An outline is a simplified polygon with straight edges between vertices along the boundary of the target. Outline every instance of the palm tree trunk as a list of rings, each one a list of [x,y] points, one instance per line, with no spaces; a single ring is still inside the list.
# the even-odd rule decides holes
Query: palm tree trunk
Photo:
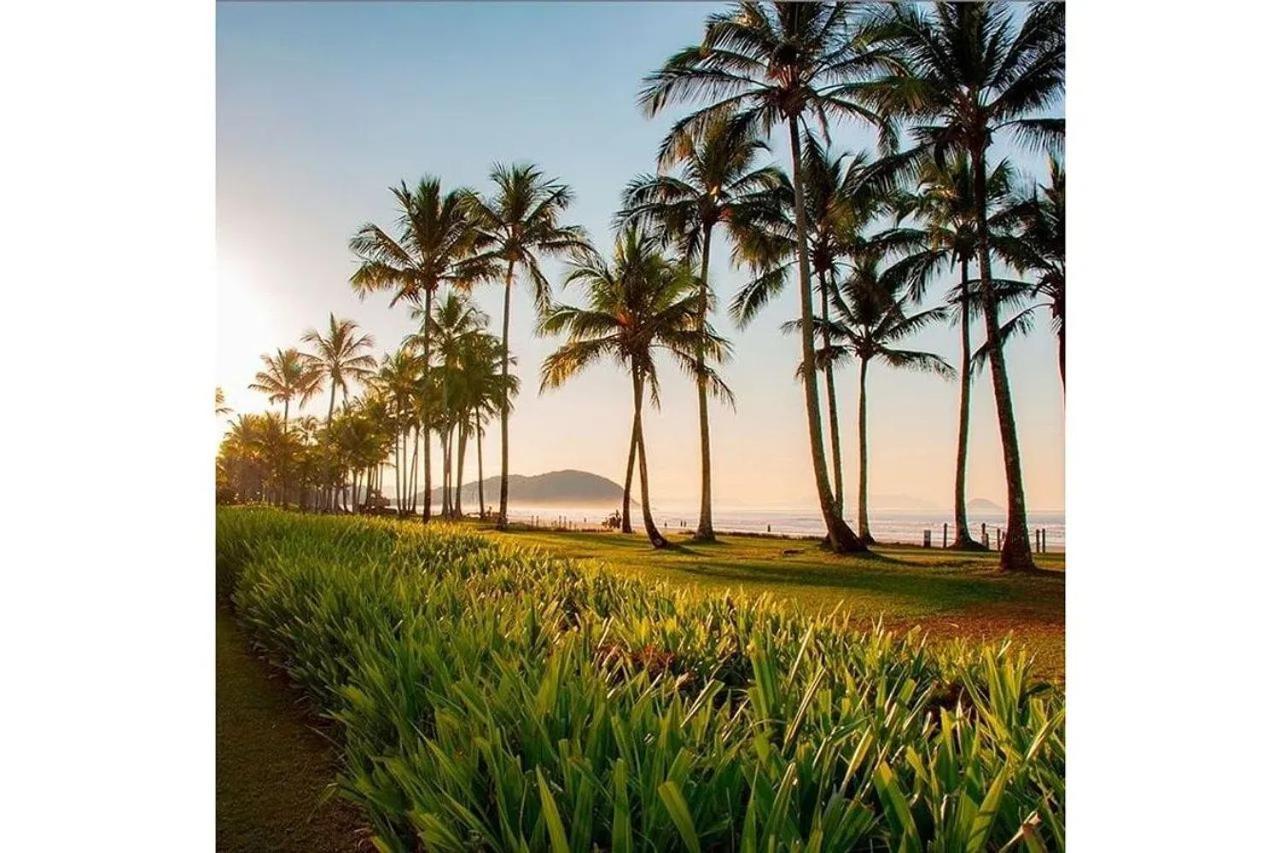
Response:
[[[440,440],[442,448],[442,496],[441,517],[446,518],[452,516],[451,485],[451,447],[452,429],[447,427],[440,430]]]
[[[659,531],[652,517],[650,504],[647,468],[642,428],[643,382],[640,372],[633,363],[632,370],[634,414],[634,426],[635,444],[639,469],[641,492],[641,508],[646,533],[653,547],[657,549],[665,548],[669,544]]]
[[[866,547],[837,513],[828,475],[823,444],[817,390],[813,336],[813,314],[808,241],[799,134],[797,118],[793,115],[788,120],[793,168],[794,201],[797,243],[796,251],[800,277],[801,315],[802,371],[810,448],[819,502],[827,530],[827,542],[834,553],[865,551]]]
[[[622,504],[621,525],[621,532],[629,534],[634,532],[631,520],[631,511],[633,475],[636,453],[636,428],[634,418],[630,435],[628,458],[624,481],[624,488]]]
[[[456,467],[457,472],[456,476],[455,501],[455,512],[460,518],[463,514],[462,494],[466,441],[466,433],[465,429],[466,423],[465,412],[458,425],[458,455]]]
[[[431,489],[431,459],[430,446],[429,405],[430,396],[429,391],[430,349],[429,332],[432,295],[432,289],[428,287],[424,300],[423,325],[423,410],[421,414],[422,425],[421,430],[424,437],[424,479],[425,493],[422,519],[424,524],[430,521],[432,500]]]
[[[412,456],[409,467],[409,490],[410,512],[416,514],[417,508],[417,493],[416,488],[418,480],[418,466],[420,438],[420,426],[415,424],[413,428],[412,446]]]
[[[509,407],[509,396],[506,392],[509,375],[509,328],[511,293],[514,273],[514,261],[509,261],[505,280],[502,329],[502,372],[501,439],[501,463],[499,505],[497,525],[498,529],[506,529],[508,510],[509,442],[508,429]]]
[[[828,404],[828,419],[830,424],[833,480],[834,484],[834,503],[837,514],[843,517],[843,485],[842,458],[840,445],[838,411],[834,372],[834,364],[829,362],[824,369]],[[825,323],[829,321],[829,285],[827,271],[818,271],[822,300],[822,315]],[[824,326],[823,333],[824,347],[830,348],[830,330]]]
[[[868,362],[866,358],[860,358],[859,429],[859,473],[858,532],[859,537],[865,544],[873,544],[874,540],[869,529],[868,496],[868,454],[866,384]]]
[[[1035,569],[1027,528],[1026,509],[1014,413],[1003,350],[1000,342],[998,308],[991,272],[987,210],[985,157],[985,138],[972,146],[970,154],[973,167],[977,219],[979,268],[984,306],[984,315],[998,424],[1002,440],[1008,507],[1007,529],[1001,555],[1000,566],[1003,571]]]
[[[474,413],[475,417],[477,465],[477,483],[479,514],[482,520],[485,516],[485,508],[483,488],[483,459],[482,455],[483,437],[480,409],[476,408]]]
[[[712,520],[711,495],[711,468],[709,422],[707,396],[707,379],[705,373],[705,343],[702,337],[705,331],[708,302],[708,276],[712,227],[704,227],[700,278],[699,283],[698,330],[699,337],[696,354],[697,382],[701,460],[701,489],[699,522],[693,541],[714,542],[715,538]]]
[[[969,428],[971,383],[971,358],[969,276],[969,263],[967,259],[961,261],[961,340],[962,348],[960,380],[959,426],[955,482],[954,507],[956,538],[952,547],[958,550],[975,550],[982,547],[971,538],[967,525],[966,486],[967,464],[967,448]]]

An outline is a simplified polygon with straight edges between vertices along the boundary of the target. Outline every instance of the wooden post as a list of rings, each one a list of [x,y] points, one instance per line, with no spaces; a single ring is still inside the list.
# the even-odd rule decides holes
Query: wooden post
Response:
[[[997,550],[1001,550],[1002,544],[1002,533],[1000,528],[996,528],[996,546]]]
[[[944,522],[943,528],[942,548],[946,549],[948,545],[948,524]]]
[[[931,529],[926,528],[923,533],[923,547],[928,548],[930,547],[931,539]]]

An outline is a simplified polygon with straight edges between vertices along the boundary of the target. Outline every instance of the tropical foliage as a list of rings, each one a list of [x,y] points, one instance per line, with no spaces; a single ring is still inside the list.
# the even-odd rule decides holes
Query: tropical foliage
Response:
[[[611,263],[593,252],[574,262],[566,281],[584,288],[588,304],[584,307],[563,304],[548,306],[539,331],[551,335],[565,334],[569,340],[547,358],[542,367],[542,388],[555,388],[597,361],[612,359],[624,367],[630,376],[633,398],[633,420],[623,500],[625,512],[629,512],[632,460],[639,466],[642,515],[647,536],[656,548],[669,544],[656,527],[651,513],[647,461],[642,420],[646,388],[656,406],[660,397],[655,352],[663,348],[685,369],[716,394],[732,399],[731,393],[707,363],[725,359],[729,345],[702,321],[703,293],[700,280],[693,277],[686,263],[663,256],[661,236],[632,227],[617,238]]]
[[[385,521],[291,516],[270,509],[221,509],[216,532],[219,584],[262,645],[331,720],[341,762],[338,790],[364,809],[378,850],[811,850],[816,851],[1065,849],[1065,711],[1061,690],[1030,678],[1027,658],[1003,648],[937,642],[860,628],[836,613],[819,619],[768,601],[705,596],[598,572],[462,530]]]
[[[634,398],[621,526],[629,532],[632,471],[638,461],[646,531],[656,546],[665,542],[652,523],[643,432],[643,396],[658,402],[656,350],[666,352],[697,390],[701,488],[697,538],[713,539],[709,396],[733,400],[715,369],[731,348],[710,326],[717,304],[709,273],[715,239],[728,240],[731,262],[750,271],[728,308],[742,325],[794,283],[799,297],[800,378],[817,500],[833,552],[861,550],[868,546],[866,398],[860,371],[858,530],[846,522],[837,371],[843,360],[940,367],[902,339],[946,314],[942,307],[918,311],[935,283],[946,278],[945,307],[960,330],[958,440],[955,479],[957,546],[972,547],[964,507],[972,383],[978,369],[990,366],[1010,512],[1001,564],[1006,569],[1033,568],[1027,535],[1025,497],[1005,345],[1048,307],[1065,387],[1065,168],[1058,157],[1066,124],[1050,114],[1063,92],[1065,37],[1061,4],[945,3],[933,4],[741,3],[709,16],[699,42],[675,53],[641,83],[640,105],[651,116],[687,103],[693,110],[675,120],[657,152],[656,171],[639,175],[624,189],[615,251],[608,262],[596,254],[582,228],[565,223],[574,196],[568,185],[529,163],[494,166],[488,194],[430,177],[391,188],[397,215],[393,228],[366,223],[349,242],[359,265],[350,282],[359,295],[386,290],[392,306],[406,301],[420,330],[379,360],[353,322],[330,315],[327,329],[303,336],[313,352],[278,349],[251,386],[284,407],[271,453],[250,454],[253,418],[228,432],[227,449],[246,457],[222,472],[220,496],[301,503],[321,509],[378,507],[386,467],[398,512],[432,516],[432,472],[443,472],[443,515],[460,516],[463,463],[473,447],[479,469],[486,423],[500,421],[498,527],[507,525],[510,406],[518,385],[510,343],[511,296],[519,280],[528,284],[541,333],[565,338],[543,368],[541,387],[549,390],[606,355],[626,368]],[[1001,134],[1012,144],[1052,152],[1048,181],[1022,188],[1007,161],[989,164],[988,149]],[[323,460],[296,463],[280,448],[295,440],[290,412],[327,386],[329,402],[324,424],[299,433]],[[376,418],[382,454],[365,475],[361,453],[337,454],[339,426],[354,448],[359,418]],[[843,152],[832,147],[829,130],[844,119],[876,135],[877,151]],[[501,335],[466,297],[483,281],[503,284]],[[583,307],[559,303],[544,263],[552,257],[567,265],[562,283],[585,291]],[[784,132],[790,169],[766,162],[772,132]],[[320,483],[321,499],[307,503],[303,483]],[[442,466],[432,466],[432,447],[438,440]]]

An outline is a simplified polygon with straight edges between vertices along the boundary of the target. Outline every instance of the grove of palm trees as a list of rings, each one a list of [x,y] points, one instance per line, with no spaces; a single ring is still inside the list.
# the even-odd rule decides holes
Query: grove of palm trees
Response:
[[[736,3],[715,9],[631,82],[634,105],[662,142],[607,188],[607,213],[591,168],[511,154],[521,135],[467,137],[469,146],[496,154],[483,173],[427,160],[348,194],[361,202],[332,240],[348,265],[331,270],[349,304],[318,300],[289,340],[262,341],[261,368],[245,388],[266,402],[260,411],[234,411],[221,385],[214,410],[228,425],[217,455],[217,589],[224,611],[303,698],[294,730],[321,716],[333,775],[269,782],[255,760],[219,769],[227,838],[292,834],[291,814],[242,818],[272,810],[272,789],[313,786],[353,807],[356,825],[333,849],[554,851],[639,850],[989,851],[1065,849],[1064,557],[1031,531],[1011,353],[1024,336],[1053,334],[1059,363],[1044,359],[1056,407],[1065,393],[1064,7],[1059,3]],[[541,444],[567,450],[589,441],[612,449],[604,480],[621,494],[599,524],[523,522],[515,495]],[[878,494],[899,489],[913,446],[940,446],[949,508],[943,542],[897,540],[873,511]],[[733,507],[768,498],[726,484],[726,472],[766,465],[783,444],[795,445],[789,473],[811,489],[811,537],[735,528]],[[971,523],[971,459],[980,451],[990,478],[998,452],[1004,524]],[[661,511],[660,481],[683,480],[698,509],[687,524]],[[264,756],[280,749],[230,722],[218,738]],[[738,363],[776,374],[763,407]],[[912,416],[915,396],[945,400],[945,416]],[[521,418],[533,406],[563,409],[556,421]],[[673,441],[669,408],[672,399],[688,399]],[[467,136],[467,122],[451,115],[447,133]]]
[[[999,4],[744,4],[710,15],[700,41],[664,61],[638,87],[640,107],[654,116],[677,114],[653,164],[620,192],[618,249],[599,247],[572,221],[573,190],[531,163],[496,164],[486,188],[457,187],[432,174],[392,188],[397,218],[353,228],[351,286],[362,298],[385,291],[390,309],[408,310],[422,331],[379,357],[354,322],[329,316],[326,331],[308,330],[295,347],[277,350],[250,387],[282,406],[278,427],[269,415],[239,415],[220,452],[220,494],[227,500],[262,500],[326,510],[376,509],[386,499],[396,511],[432,518],[433,446],[439,446],[445,478],[441,514],[454,518],[467,446],[493,419],[502,437],[495,522],[507,526],[510,414],[522,372],[510,353],[511,294],[524,281],[533,297],[539,334],[564,341],[540,369],[545,392],[605,355],[626,366],[637,400],[625,468],[624,530],[630,530],[632,473],[638,461],[641,511],[654,546],[666,542],[652,526],[645,458],[641,409],[659,400],[658,364],[647,352],[660,349],[696,389],[699,511],[694,541],[715,541],[709,398],[734,403],[714,364],[733,356],[733,336],[712,327],[715,308],[727,299],[731,324],[746,325],[770,301],[800,298],[795,331],[814,484],[832,552],[862,552],[873,542],[867,515],[866,371],[871,361],[959,377],[954,548],[978,548],[964,516],[970,402],[982,370],[990,379],[1004,461],[1008,513],[1000,562],[1006,571],[1033,568],[1014,404],[1004,345],[1046,311],[1059,338],[1060,370],[1065,385],[1064,121],[1044,112],[1061,97],[1064,75],[1063,9],[1059,3],[1016,7]],[[856,366],[858,414],[858,497],[851,527],[838,408],[845,367]],[[963,342],[960,364],[898,346],[901,338],[951,317]],[[1048,156],[1048,181],[1019,180],[1005,159],[992,164],[988,149],[999,138]],[[708,273],[714,236],[723,236],[748,280],[734,293],[717,293]],[[842,121],[872,130],[878,146],[858,152],[837,149],[829,135]],[[500,334],[469,300],[475,287],[502,288]],[[290,421],[290,411],[327,390],[324,424]],[[556,300],[590,279],[585,308]],[[560,283],[543,270],[551,257],[569,265]],[[774,128],[786,131],[783,151],[769,148]]]

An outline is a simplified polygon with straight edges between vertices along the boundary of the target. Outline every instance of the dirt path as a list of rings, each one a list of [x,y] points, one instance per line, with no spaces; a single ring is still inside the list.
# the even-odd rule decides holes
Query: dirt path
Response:
[[[334,773],[330,744],[310,724],[284,679],[251,654],[246,634],[229,613],[219,608],[216,621],[216,797],[216,849],[222,853],[346,853],[362,849],[358,815],[352,806],[336,797],[319,802]]]

